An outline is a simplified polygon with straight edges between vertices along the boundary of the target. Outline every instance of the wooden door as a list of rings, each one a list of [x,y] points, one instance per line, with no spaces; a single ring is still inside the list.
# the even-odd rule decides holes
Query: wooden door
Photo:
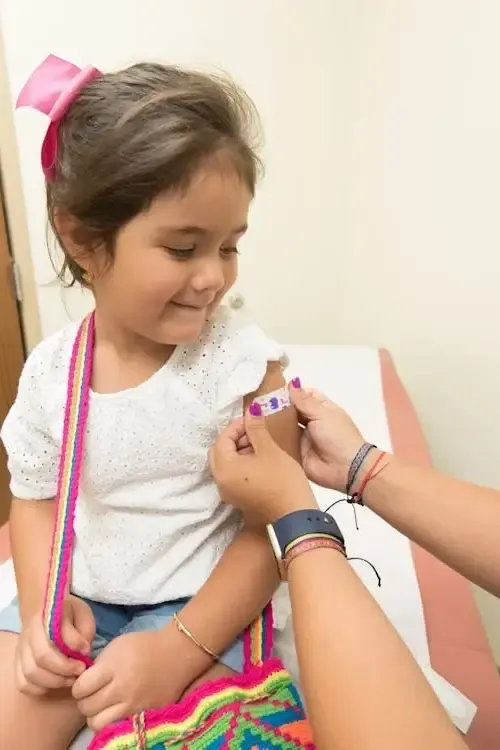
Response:
[[[16,395],[18,381],[24,361],[24,350],[19,311],[13,282],[12,259],[9,249],[4,210],[0,193],[0,425],[2,424]],[[10,507],[9,479],[4,448],[0,443],[0,526],[7,520]]]

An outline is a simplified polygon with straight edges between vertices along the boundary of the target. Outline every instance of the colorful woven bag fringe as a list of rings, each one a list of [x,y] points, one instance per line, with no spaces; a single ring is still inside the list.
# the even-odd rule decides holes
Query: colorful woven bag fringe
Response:
[[[315,749],[300,697],[280,659],[271,658],[273,634],[272,610],[269,606],[246,632],[244,640],[245,664],[243,674],[206,683],[179,703],[159,710],[153,709],[106,727],[93,738],[88,750],[256,750],[262,748],[288,750],[300,748]],[[69,374],[56,504],[56,518],[44,613],[44,621],[50,640],[61,652],[90,666],[93,660],[68,648],[60,635],[64,600],[68,590],[74,533],[73,528],[83,457],[83,444],[87,421],[94,343],[94,315],[90,314],[82,323],[74,343]]]

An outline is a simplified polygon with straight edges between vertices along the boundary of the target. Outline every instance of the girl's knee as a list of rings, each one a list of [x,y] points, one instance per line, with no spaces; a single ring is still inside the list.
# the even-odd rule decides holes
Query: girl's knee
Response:
[[[20,747],[32,750],[66,750],[74,737],[82,727],[84,722],[69,691],[50,691],[46,694],[38,697],[24,694],[17,687],[15,676],[15,659],[18,636],[8,633],[0,633],[0,748]]]

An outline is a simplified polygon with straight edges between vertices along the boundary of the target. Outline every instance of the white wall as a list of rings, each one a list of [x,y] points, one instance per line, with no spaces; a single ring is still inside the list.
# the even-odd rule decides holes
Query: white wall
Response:
[[[308,338],[318,319],[318,310],[302,303],[302,284],[328,298],[335,285],[335,275],[317,278],[317,265],[300,261],[305,247],[309,257],[319,254],[329,246],[341,257],[340,220],[345,213],[346,135],[345,103],[348,81],[345,68],[348,39],[336,32],[338,11],[326,0],[316,2],[312,13],[310,3],[285,0],[228,1],[182,0],[134,0],[128,7],[123,3],[91,0],[78,6],[62,0],[18,0],[14,3],[5,0],[2,13],[6,55],[13,93],[18,91],[35,65],[50,51],[84,65],[89,61],[101,68],[117,67],[139,59],[156,58],[182,64],[223,67],[244,85],[257,102],[265,125],[267,176],[255,212],[252,236],[245,246],[243,262],[245,288],[261,316],[279,336]],[[16,118],[19,141],[22,145],[22,166],[30,215],[30,226],[38,279],[41,284],[54,276],[46,258],[41,178],[38,154],[46,120],[37,114],[22,112]],[[39,287],[44,331],[49,331],[59,326],[66,315],[59,290]],[[81,311],[80,296],[72,293],[63,295],[71,314]],[[290,255],[296,256],[300,272],[284,279],[290,269]],[[268,269],[271,265],[284,271],[277,284]],[[333,225],[325,236],[324,216]],[[286,303],[297,296],[294,310]],[[25,18],[30,17],[30,30],[26,29]]]
[[[500,399],[498,393],[500,362],[497,329],[500,318],[500,97],[498,93],[500,6],[497,0],[257,0],[182,0],[134,0],[128,7],[114,0],[70,4],[63,0],[5,0],[2,15],[11,90],[18,91],[31,69],[49,52],[107,69],[141,58],[157,58],[180,63],[221,65],[246,86],[261,110],[266,131],[267,176],[254,210],[252,232],[244,246],[241,288],[256,315],[274,335],[292,341],[369,343],[389,347],[418,408],[438,466],[466,478],[500,487]],[[41,176],[37,160],[44,122],[23,112],[16,120],[44,332],[59,327],[69,315],[77,315],[86,305],[79,294],[43,285],[53,276],[46,258]],[[500,605],[482,599],[483,612],[491,633],[500,632]]]
[[[438,467],[460,476],[500,488],[500,393],[500,344],[498,332],[500,317],[500,101],[498,93],[500,4],[495,0],[358,0],[349,4],[356,22],[351,62],[349,124],[350,141],[349,182],[349,221],[345,229],[344,304],[335,309],[338,340],[376,343],[390,348],[418,409]],[[500,664],[500,602],[478,591],[478,601]],[[349,298],[359,304],[346,306]]]

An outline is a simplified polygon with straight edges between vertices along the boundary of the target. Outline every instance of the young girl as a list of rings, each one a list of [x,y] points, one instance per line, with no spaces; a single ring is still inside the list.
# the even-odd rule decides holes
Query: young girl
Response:
[[[19,101],[42,110],[52,119],[42,151],[49,219],[64,253],[64,268],[72,281],[91,289],[95,299],[95,347],[83,472],[77,509],[71,592],[67,596],[63,636],[68,645],[98,658],[89,670],[53,649],[44,631],[41,615],[51,538],[68,369],[78,324],[72,324],[45,341],[30,355],[21,378],[17,399],[2,429],[12,481],[11,537],[20,601],[0,614],[0,747],[65,750],[86,719],[94,730],[141,709],[175,702],[197,683],[242,670],[241,633],[270,599],[278,583],[274,559],[262,531],[243,527],[236,513],[221,504],[208,468],[208,450],[223,425],[240,413],[253,396],[282,387],[281,348],[220,304],[237,277],[237,245],[246,230],[248,208],[254,194],[258,161],[247,137],[252,110],[244,95],[226,80],[156,64],[139,64],[117,73],[102,75],[94,69],[80,70],[52,56],[32,75]],[[287,409],[269,419],[274,438],[292,454],[298,454],[298,429],[294,411]]]

